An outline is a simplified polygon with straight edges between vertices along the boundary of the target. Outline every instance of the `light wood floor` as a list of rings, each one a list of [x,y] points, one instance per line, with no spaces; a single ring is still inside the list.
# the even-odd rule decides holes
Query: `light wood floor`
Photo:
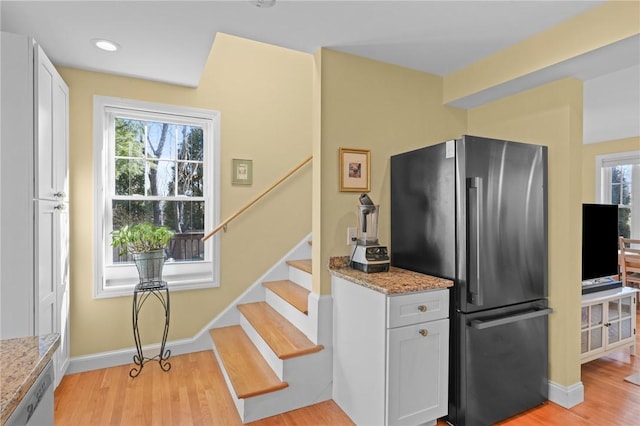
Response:
[[[156,363],[147,364],[138,378],[132,380],[128,374],[131,365],[110,368],[65,376],[55,393],[55,426],[149,425],[242,425],[211,350],[169,358],[173,368],[167,373],[161,371]],[[640,372],[640,319],[637,326],[638,357],[631,356],[627,349],[582,365],[582,380],[585,390],[585,402],[569,410],[550,402],[499,424],[504,425],[530,426],[537,425],[599,425],[640,426],[640,387],[624,381],[625,376]],[[354,425],[332,400],[251,423],[257,426]],[[447,423],[439,421],[439,426]]]

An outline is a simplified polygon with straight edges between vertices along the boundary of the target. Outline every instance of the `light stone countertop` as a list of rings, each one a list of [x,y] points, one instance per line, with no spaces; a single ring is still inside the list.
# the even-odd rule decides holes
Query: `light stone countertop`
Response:
[[[60,334],[49,334],[47,335],[0,340],[0,424],[4,425],[19,403],[52,358],[60,343]]]
[[[349,256],[342,256],[329,258],[329,271],[331,275],[342,278],[354,283],[388,295],[396,295],[408,293],[448,288],[453,286],[453,281],[406,270],[391,266],[388,272],[366,273],[349,267]]]

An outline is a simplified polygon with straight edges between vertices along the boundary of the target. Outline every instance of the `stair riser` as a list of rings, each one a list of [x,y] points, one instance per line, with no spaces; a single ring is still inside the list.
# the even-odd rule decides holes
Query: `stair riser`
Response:
[[[313,341],[310,336],[312,334],[312,328],[309,316],[304,314],[270,290],[265,288],[265,301],[274,309],[300,330]]]
[[[306,272],[294,267],[289,266],[289,275],[288,279],[310,291],[312,290],[312,275]]]

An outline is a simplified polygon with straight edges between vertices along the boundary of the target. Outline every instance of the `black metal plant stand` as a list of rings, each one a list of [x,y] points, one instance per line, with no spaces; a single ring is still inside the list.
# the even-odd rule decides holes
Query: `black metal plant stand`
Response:
[[[165,350],[166,341],[169,329],[170,311],[169,289],[166,281],[149,282],[140,283],[135,286],[133,296],[133,312],[132,316],[133,326],[133,331],[137,353],[133,356],[133,360],[137,367],[133,367],[129,373],[130,377],[134,378],[138,376],[147,362],[157,360],[162,370],[166,372],[171,369],[171,364],[167,361],[171,354],[171,350]],[[151,358],[143,356],[142,347],[138,325],[138,316],[141,308],[148,298],[152,295],[156,297],[164,307],[165,315],[165,322],[163,335],[159,354]]]

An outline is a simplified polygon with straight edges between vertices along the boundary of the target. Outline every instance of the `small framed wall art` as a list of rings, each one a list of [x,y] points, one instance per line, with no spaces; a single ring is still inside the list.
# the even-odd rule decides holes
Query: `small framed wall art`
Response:
[[[237,185],[252,185],[252,176],[253,172],[252,167],[252,160],[240,159],[232,159],[232,184]]]
[[[343,148],[339,148],[340,175],[340,192],[370,192],[370,150]]]

